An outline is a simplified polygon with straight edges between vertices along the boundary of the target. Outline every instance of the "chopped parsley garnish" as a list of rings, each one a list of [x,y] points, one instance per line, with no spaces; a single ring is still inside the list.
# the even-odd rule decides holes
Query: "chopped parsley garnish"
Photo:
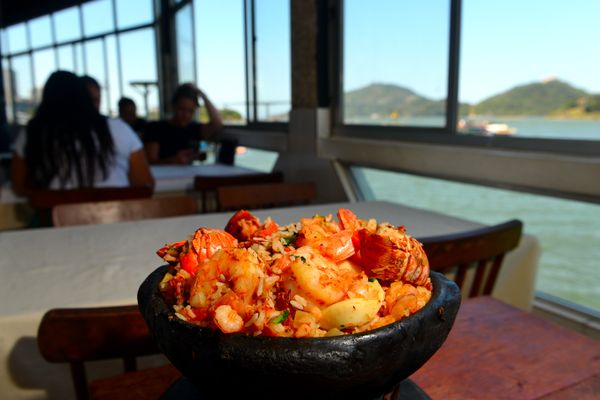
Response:
[[[368,281],[371,282],[375,282],[378,280],[375,278],[368,278]]]
[[[297,235],[294,234],[293,236],[281,238],[284,246],[289,246],[295,244],[295,243],[297,239]]]
[[[286,309],[279,315],[271,320],[271,322],[275,324],[279,324],[283,322],[287,319],[289,315],[289,311]]]

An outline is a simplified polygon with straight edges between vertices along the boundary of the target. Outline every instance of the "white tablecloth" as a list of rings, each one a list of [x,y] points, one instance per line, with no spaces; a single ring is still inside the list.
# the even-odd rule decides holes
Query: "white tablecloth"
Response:
[[[258,171],[237,166],[218,164],[205,164],[201,165],[168,165],[152,166],[151,171],[156,183],[155,192],[187,191],[193,189],[194,177],[199,176],[212,177],[217,176],[222,177],[243,175],[256,174]]]
[[[162,263],[154,251],[165,243],[183,239],[200,226],[223,227],[232,213],[200,215],[114,224],[0,232],[0,274],[0,399],[74,398],[67,366],[46,363],[39,354],[35,340],[38,325],[44,313],[51,308],[125,304],[135,303],[138,286],[149,273]],[[386,202],[364,202],[307,206],[256,212],[259,217],[271,216],[280,223],[285,224],[316,213],[322,214],[335,213],[339,207],[346,207],[354,211],[360,218],[374,218],[397,225],[405,225],[408,233],[418,238],[473,229],[481,224]],[[525,235],[517,250],[508,256],[498,281],[499,290],[493,294],[508,302],[526,308],[532,298],[539,246],[535,237]],[[519,297],[513,296],[513,287],[518,287]]]

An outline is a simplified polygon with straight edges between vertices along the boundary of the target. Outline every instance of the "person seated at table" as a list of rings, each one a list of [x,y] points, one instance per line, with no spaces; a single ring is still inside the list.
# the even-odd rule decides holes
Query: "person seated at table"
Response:
[[[198,145],[200,141],[214,141],[222,128],[222,121],[218,111],[204,93],[193,84],[187,83],[179,86],[174,93],[171,103],[174,112],[170,119],[149,123],[144,132],[145,151],[151,164],[190,164],[198,154]],[[193,120],[200,105],[198,97],[201,98],[206,108],[209,119],[209,123],[200,123]]]
[[[84,75],[80,77],[80,78],[83,83],[88,91],[93,103],[93,104],[97,111],[101,110],[100,109],[101,99],[101,88],[99,82],[94,78],[88,75]]]
[[[147,121],[145,119],[137,117],[137,110],[135,102],[131,98],[125,97],[121,97],[118,103],[118,109],[119,117],[124,121],[137,133],[141,136],[146,125]]]
[[[16,194],[26,196],[36,189],[68,189],[98,187],[154,186],[154,179],[150,171],[141,140],[121,119],[110,119],[100,115],[83,81],[73,73],[65,71],[56,71],[50,75],[43,89],[42,100],[34,116],[28,124],[25,132],[19,135],[15,141],[11,167],[12,188]]]

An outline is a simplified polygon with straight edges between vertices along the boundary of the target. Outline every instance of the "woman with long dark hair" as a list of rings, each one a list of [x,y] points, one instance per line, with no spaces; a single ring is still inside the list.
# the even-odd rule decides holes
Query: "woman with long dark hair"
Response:
[[[153,186],[154,184],[140,139],[124,122],[118,119],[109,119],[99,114],[82,80],[71,72],[57,71],[50,76],[45,85],[41,102],[34,116],[29,123],[25,133],[17,137],[11,168],[12,185],[14,192],[20,195],[27,195],[30,190],[43,189],[67,189],[101,187]]]

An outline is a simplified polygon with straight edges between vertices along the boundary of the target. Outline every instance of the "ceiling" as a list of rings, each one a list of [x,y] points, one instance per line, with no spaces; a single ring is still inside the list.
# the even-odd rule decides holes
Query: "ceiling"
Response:
[[[3,28],[12,25],[57,11],[79,4],[84,3],[91,0],[0,0],[0,27]]]

